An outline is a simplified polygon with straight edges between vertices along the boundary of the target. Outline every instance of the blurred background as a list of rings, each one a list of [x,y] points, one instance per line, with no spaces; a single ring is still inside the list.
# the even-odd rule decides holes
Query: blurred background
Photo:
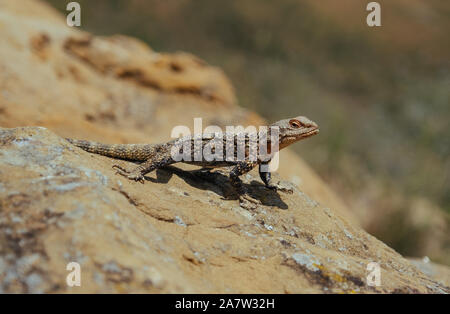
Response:
[[[359,218],[364,228],[405,256],[428,256],[435,261],[450,265],[450,60],[450,2],[438,0],[410,0],[380,1],[382,27],[368,27],[366,21],[368,0],[320,0],[244,0],[176,0],[80,0],[82,11],[82,28],[98,35],[124,34],[140,38],[157,51],[171,52],[182,51],[190,52],[223,69],[234,85],[240,105],[258,112],[269,121],[303,114],[318,123],[321,129],[320,135],[294,148],[338,193]],[[65,14],[68,1],[46,0]]]

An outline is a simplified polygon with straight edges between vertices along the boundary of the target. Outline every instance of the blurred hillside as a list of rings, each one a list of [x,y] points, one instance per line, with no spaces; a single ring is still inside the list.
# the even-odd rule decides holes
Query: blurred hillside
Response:
[[[240,105],[257,111],[270,121],[298,114],[307,115],[321,126],[321,135],[296,147],[300,153],[351,205],[367,230],[405,255],[417,256],[426,255],[445,263],[450,264],[449,218],[450,208],[450,144],[449,57],[450,3],[438,0],[428,1],[409,0],[379,1],[382,8],[382,28],[369,28],[365,22],[367,1],[297,1],[291,0],[269,1],[254,0],[240,1],[220,1],[202,0],[190,1],[99,0],[81,1],[83,29],[106,35],[120,33],[138,37],[149,43],[157,51],[189,51],[224,69],[235,87]],[[64,13],[66,1],[48,0]]]

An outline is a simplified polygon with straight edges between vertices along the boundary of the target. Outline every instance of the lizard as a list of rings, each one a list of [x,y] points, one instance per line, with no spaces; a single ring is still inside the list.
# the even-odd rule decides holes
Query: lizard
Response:
[[[239,177],[259,165],[259,175],[267,188],[276,190],[278,186],[271,184],[271,173],[262,167],[268,165],[275,152],[271,151],[271,136],[273,128],[278,128],[278,151],[296,142],[319,133],[319,128],[317,124],[304,116],[299,116],[294,118],[281,120],[270,125],[264,134],[259,133],[255,140],[258,147],[262,138],[266,139],[267,154],[262,158],[259,154],[254,158],[250,158],[249,149],[251,133],[244,131],[231,134],[227,133],[220,134],[228,140],[220,142],[220,153],[225,154],[227,144],[234,146],[234,156],[211,161],[194,159],[185,159],[179,160],[173,155],[174,150],[182,153],[185,148],[192,157],[199,148],[203,149],[208,146],[212,153],[219,149],[215,140],[217,133],[211,134],[190,135],[159,144],[106,144],[89,141],[66,138],[68,142],[88,152],[113,158],[141,163],[132,170],[127,170],[118,165],[113,166],[117,173],[131,180],[138,181],[144,184],[144,175],[154,170],[179,162],[201,166],[203,170],[221,167],[232,167],[229,176],[230,183],[239,196],[240,205],[245,208],[250,208],[259,203],[247,193]],[[245,155],[242,159],[237,158],[238,144],[243,144],[245,149]],[[198,144],[195,144],[196,139]]]

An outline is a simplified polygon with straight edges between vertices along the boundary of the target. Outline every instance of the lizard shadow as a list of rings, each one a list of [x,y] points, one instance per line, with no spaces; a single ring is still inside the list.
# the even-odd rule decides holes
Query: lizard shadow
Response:
[[[146,176],[145,179],[154,183],[164,184],[169,182],[173,175],[175,174],[188,184],[195,188],[203,190],[208,190],[220,196],[225,200],[234,200],[238,199],[238,196],[230,184],[228,175],[223,174],[220,170],[212,172],[201,170],[192,170],[186,171],[173,166],[167,166],[156,170],[156,178]],[[262,205],[277,207],[281,209],[288,209],[288,205],[281,199],[277,191],[268,189],[265,185],[257,181],[253,180],[250,184],[242,183],[250,196],[260,201]]]

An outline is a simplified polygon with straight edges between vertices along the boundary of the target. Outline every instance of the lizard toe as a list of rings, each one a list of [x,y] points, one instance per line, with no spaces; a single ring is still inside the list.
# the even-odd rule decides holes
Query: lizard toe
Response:
[[[144,176],[140,173],[137,174],[133,173],[132,174],[128,174],[127,177],[128,179],[133,180],[137,182],[139,182],[143,184],[145,183]]]
[[[128,176],[129,174],[129,172],[120,166],[118,165],[113,165],[112,168],[116,170],[116,174],[119,174],[123,176]]]
[[[256,209],[258,205],[261,205],[261,202],[258,200],[252,197],[247,194],[242,194],[244,195],[240,195],[239,200],[240,205],[242,208],[251,210]]]

